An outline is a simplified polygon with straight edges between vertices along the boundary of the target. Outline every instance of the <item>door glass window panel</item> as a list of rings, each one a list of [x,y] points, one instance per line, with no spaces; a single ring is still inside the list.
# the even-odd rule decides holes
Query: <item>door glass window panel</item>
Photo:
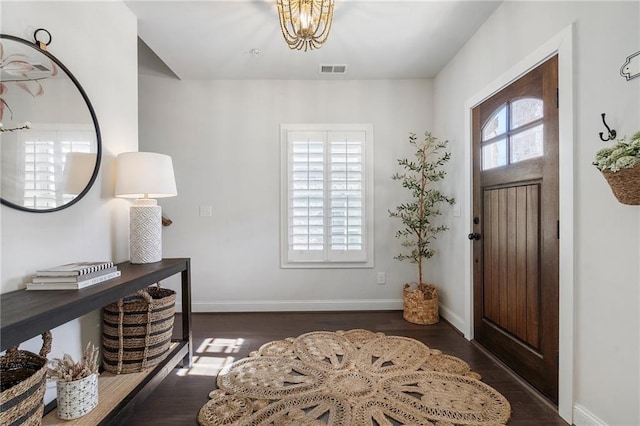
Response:
[[[482,170],[487,170],[507,165],[507,148],[506,137],[482,146]]]
[[[543,145],[543,125],[541,124],[534,127],[512,135],[510,139],[510,162],[515,163],[529,159],[543,156],[544,152]]]
[[[521,98],[510,103],[511,129],[516,129],[522,126],[543,118],[543,104],[542,100],[534,98]]]
[[[544,152],[543,111],[543,100],[531,97],[525,97],[510,101],[496,109],[481,129],[481,170],[487,170],[543,156]]]
[[[508,130],[507,115],[507,106],[503,105],[491,117],[484,126],[482,130],[482,140],[485,141],[493,138],[503,134]]]

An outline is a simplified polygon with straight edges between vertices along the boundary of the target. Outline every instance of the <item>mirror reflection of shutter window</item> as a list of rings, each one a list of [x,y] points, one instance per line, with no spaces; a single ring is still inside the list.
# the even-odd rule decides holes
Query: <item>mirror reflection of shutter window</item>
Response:
[[[24,165],[25,169],[24,190],[24,205],[28,207],[37,207],[54,208],[56,205],[56,198],[55,141],[47,137],[35,138],[25,141]]]
[[[25,207],[44,209],[54,208],[64,204],[74,198],[78,194],[64,194],[63,173],[67,154],[73,152],[90,153],[95,137],[91,132],[81,131],[27,131],[20,134],[24,148],[24,177],[23,190]]]

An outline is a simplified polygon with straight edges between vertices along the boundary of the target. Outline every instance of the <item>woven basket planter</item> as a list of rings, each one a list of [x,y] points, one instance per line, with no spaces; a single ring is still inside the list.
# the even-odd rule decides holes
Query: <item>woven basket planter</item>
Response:
[[[420,283],[414,290],[409,284],[405,284],[403,290],[403,318],[407,321],[415,324],[426,325],[438,323],[439,319],[438,291],[434,284],[424,284]]]
[[[57,393],[57,417],[64,420],[69,420],[79,418],[87,414],[97,406],[99,400],[98,395],[98,374],[92,374],[88,376],[78,380],[67,382],[59,381],[56,383]]]
[[[23,350],[18,350],[17,346],[8,349],[5,355],[0,358],[0,380],[1,384],[0,405],[0,425],[19,425],[30,426],[41,425],[44,407],[43,398],[46,386],[47,356],[51,349],[51,335],[48,331],[42,334],[43,344],[39,354]]]
[[[636,163],[635,167],[621,169],[617,172],[613,172],[609,170],[603,170],[602,173],[607,181],[618,201],[624,204],[631,205],[640,205],[640,163]]]
[[[135,294],[124,298],[103,308],[103,366],[106,371],[117,374],[139,372],[159,364],[166,356],[170,347],[174,321],[176,293],[172,290],[158,287],[150,287]]]

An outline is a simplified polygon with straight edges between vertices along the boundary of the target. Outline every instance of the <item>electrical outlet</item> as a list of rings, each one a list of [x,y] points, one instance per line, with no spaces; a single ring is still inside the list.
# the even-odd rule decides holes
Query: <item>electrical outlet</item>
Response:
[[[202,217],[211,217],[212,215],[212,206],[210,205],[203,205],[199,207],[199,215]]]
[[[383,285],[386,284],[386,273],[384,272],[378,272],[377,278],[377,282],[379,285]]]

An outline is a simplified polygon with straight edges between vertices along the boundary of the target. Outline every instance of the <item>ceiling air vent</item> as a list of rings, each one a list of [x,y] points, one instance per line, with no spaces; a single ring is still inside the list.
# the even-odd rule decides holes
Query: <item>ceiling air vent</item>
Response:
[[[320,65],[320,74],[346,74],[347,65]]]

